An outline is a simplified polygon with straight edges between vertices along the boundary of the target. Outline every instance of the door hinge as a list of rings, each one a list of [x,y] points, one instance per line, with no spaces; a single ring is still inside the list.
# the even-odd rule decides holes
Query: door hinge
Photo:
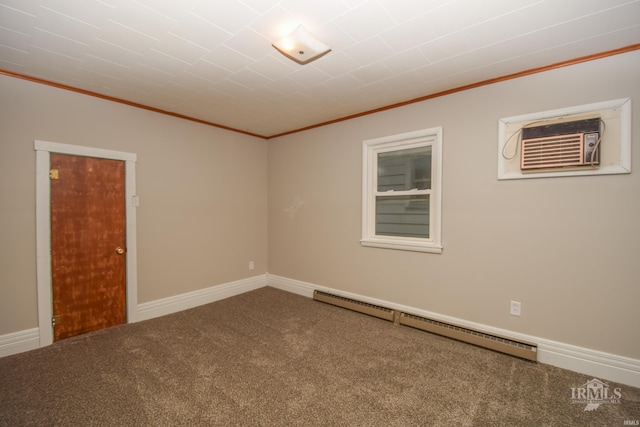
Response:
[[[59,325],[62,323],[61,320],[62,315],[52,316],[52,326],[54,327]]]
[[[55,180],[59,179],[59,171],[56,169],[51,169],[50,172],[50,179],[54,179]]]

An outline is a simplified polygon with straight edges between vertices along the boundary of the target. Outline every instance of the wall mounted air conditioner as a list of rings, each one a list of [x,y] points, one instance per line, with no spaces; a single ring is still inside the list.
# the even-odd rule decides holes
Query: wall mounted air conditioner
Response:
[[[537,172],[544,170],[595,168],[599,167],[600,137],[600,117],[531,127],[522,128],[521,163],[521,172]]]

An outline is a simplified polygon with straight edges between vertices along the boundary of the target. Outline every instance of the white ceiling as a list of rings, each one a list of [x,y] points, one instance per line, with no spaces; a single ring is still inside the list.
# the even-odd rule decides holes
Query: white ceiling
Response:
[[[209,122],[256,135],[268,137],[496,77],[640,43],[640,0],[227,0],[0,0],[0,69],[53,82]],[[332,48],[330,53],[307,65],[296,64],[271,47],[271,43],[299,24],[304,25],[315,37]]]

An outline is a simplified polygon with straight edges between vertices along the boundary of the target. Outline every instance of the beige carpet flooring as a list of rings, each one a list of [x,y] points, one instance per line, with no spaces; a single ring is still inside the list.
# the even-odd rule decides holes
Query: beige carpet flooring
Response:
[[[587,426],[622,426],[640,419],[640,389],[605,381],[612,393],[617,387],[621,393],[620,403],[603,404],[593,411],[584,411],[586,405],[572,403],[572,388],[582,388],[592,377],[520,359],[322,303],[272,288],[264,288],[186,311],[143,322],[129,324],[57,342],[51,346],[0,359],[0,426]]]

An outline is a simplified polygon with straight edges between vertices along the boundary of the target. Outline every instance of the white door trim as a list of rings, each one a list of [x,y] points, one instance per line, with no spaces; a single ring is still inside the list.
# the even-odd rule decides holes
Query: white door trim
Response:
[[[53,344],[52,313],[51,229],[49,172],[50,168],[50,153],[56,153],[119,160],[125,161],[126,232],[127,250],[126,254],[127,258],[126,278],[127,284],[127,323],[138,321],[137,300],[137,273],[136,208],[137,204],[136,187],[136,168],[137,154],[36,140],[33,145],[36,152],[36,258],[38,315],[39,343],[41,347]]]

